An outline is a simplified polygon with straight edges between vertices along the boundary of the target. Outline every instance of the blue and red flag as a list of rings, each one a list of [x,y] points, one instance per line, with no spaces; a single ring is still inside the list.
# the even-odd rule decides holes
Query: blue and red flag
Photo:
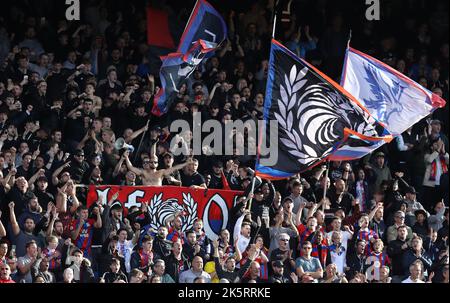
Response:
[[[214,50],[212,46],[208,41],[198,40],[185,54],[181,53],[172,53],[161,58],[162,64],[160,71],[161,88],[155,96],[154,98],[152,112],[153,115],[160,116],[168,111],[175,98],[181,86],[192,73],[194,72],[196,68],[204,58],[206,54]]]
[[[402,133],[425,117],[431,114],[436,109],[445,106],[445,101],[437,95],[431,92],[414,81],[388,65],[370,56],[348,46],[341,80],[341,84],[345,89],[364,105],[374,118],[385,125],[388,131],[394,135],[401,135]],[[331,156],[330,160],[351,160],[360,158],[380,147],[385,142],[377,142],[368,146],[357,146],[347,145],[343,146]]]
[[[371,115],[356,99],[337,83],[304,60],[298,57],[276,40],[272,40],[264,108],[265,129],[260,134],[256,171],[259,176],[270,179],[283,179],[312,168],[326,160],[341,146],[345,143],[352,142],[363,146],[373,142],[385,141],[389,142],[392,138],[382,124],[378,123]],[[276,145],[278,151],[275,164],[268,165],[264,163],[274,155],[261,155],[261,144],[267,145],[267,140]],[[268,126],[270,121],[276,121],[278,125],[278,137],[274,137]]]
[[[173,53],[161,58],[162,64],[160,72],[161,88],[154,98],[154,104],[152,110],[153,115],[160,116],[166,113],[169,109],[180,87],[193,72],[203,59],[210,55],[212,55],[217,48],[227,37],[227,30],[225,22],[220,14],[205,0],[198,0],[190,17],[182,36],[176,53]]]
[[[199,40],[207,41],[215,48],[227,38],[227,31],[226,24],[221,15],[205,0],[198,0],[184,31],[177,50],[178,53],[187,53],[195,43]]]

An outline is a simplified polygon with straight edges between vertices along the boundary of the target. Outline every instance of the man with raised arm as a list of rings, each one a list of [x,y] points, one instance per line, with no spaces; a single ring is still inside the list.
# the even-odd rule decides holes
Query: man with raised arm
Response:
[[[188,159],[185,163],[181,164],[165,169],[157,170],[158,164],[158,158],[156,155],[156,142],[152,147],[150,158],[144,159],[143,164],[143,169],[141,169],[134,167],[129,159],[129,151],[124,152],[123,156],[128,169],[133,172],[137,175],[141,177],[143,185],[150,186],[162,186],[162,181],[164,177],[169,175],[175,171],[183,168],[188,164],[192,163],[192,159]]]

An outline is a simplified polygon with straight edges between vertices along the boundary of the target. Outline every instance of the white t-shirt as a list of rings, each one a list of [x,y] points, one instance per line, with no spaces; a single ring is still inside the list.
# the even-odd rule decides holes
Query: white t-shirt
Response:
[[[133,251],[134,245],[131,240],[125,240],[125,242],[123,243],[118,242],[116,248],[119,252],[120,254],[124,256],[125,262],[126,271],[129,273],[131,270],[130,259],[131,261],[131,255]]]
[[[347,253],[346,249],[342,244],[339,250],[339,253],[333,250],[330,250],[330,252],[331,262],[335,264],[337,266],[337,270],[340,274],[344,273],[344,269],[346,266],[346,253]]]
[[[349,241],[352,237],[352,235],[347,231],[340,231],[342,238],[342,245],[345,249],[347,252],[348,239]],[[333,231],[326,233],[327,240],[329,245],[332,245],[332,235],[334,231]]]
[[[424,281],[420,280],[415,281],[411,280],[411,277],[406,278],[408,279],[402,281],[402,283],[425,283]]]

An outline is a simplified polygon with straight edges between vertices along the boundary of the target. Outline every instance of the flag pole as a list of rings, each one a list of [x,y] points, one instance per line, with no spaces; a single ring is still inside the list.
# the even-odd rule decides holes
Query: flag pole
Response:
[[[323,194],[322,207],[321,206],[323,212],[325,209],[325,200],[327,192],[328,177],[329,173],[329,161],[326,162],[327,169],[326,167],[325,177],[324,188]]]
[[[135,157],[134,158],[134,162],[136,162],[139,152],[142,146],[143,141],[147,132],[147,130],[145,130],[142,135],[140,142],[136,151]],[[148,128],[150,120],[147,120],[146,127]]]
[[[249,193],[249,194],[253,194],[255,185],[256,175],[256,169],[255,171],[252,179],[251,190]],[[253,198],[254,197],[251,197],[247,205],[247,207],[250,211],[251,210],[251,206]]]
[[[350,44],[352,36],[352,31],[350,28],[349,33],[347,45],[347,49],[350,48]]]
[[[276,26],[277,18],[277,12],[279,4],[279,0],[276,0],[274,3],[273,20],[272,38],[273,39],[275,39]]]

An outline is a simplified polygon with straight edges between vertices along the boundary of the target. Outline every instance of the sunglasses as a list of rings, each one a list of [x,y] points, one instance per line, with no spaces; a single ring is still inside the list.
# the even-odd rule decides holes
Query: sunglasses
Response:
[[[406,218],[403,216],[398,216],[395,218],[404,219]]]

